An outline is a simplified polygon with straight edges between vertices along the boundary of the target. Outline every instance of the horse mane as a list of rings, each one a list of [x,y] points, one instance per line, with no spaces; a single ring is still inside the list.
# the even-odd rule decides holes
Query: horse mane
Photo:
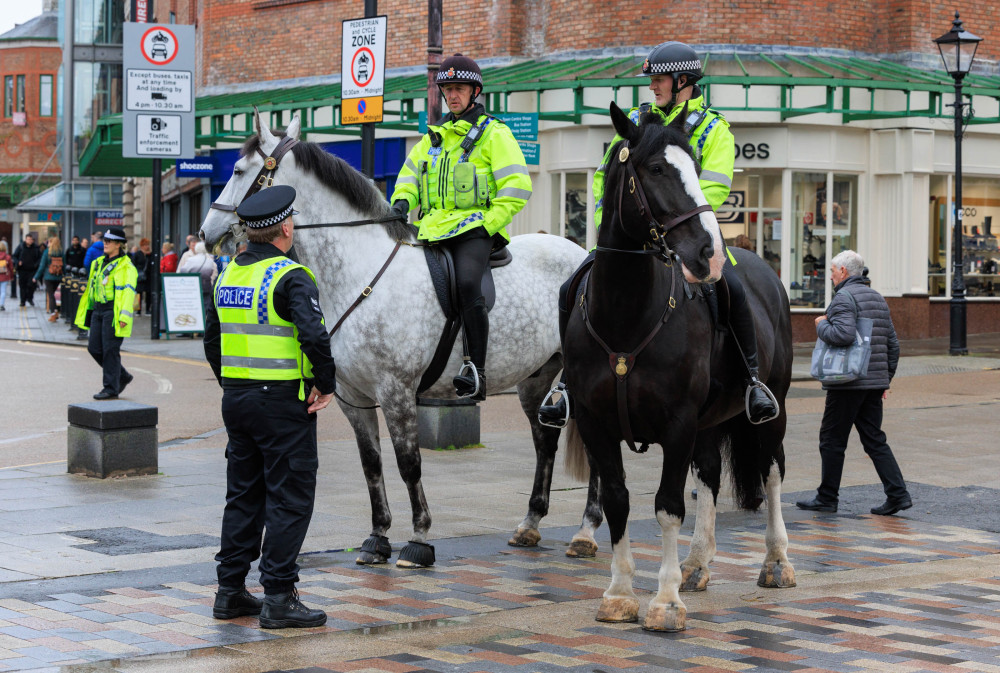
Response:
[[[390,212],[390,206],[379,190],[362,174],[354,169],[343,159],[324,150],[316,143],[301,141],[293,146],[291,150],[299,166],[319,179],[323,184],[341,195],[355,208],[370,217],[375,218],[386,217]],[[390,238],[397,240],[415,240],[417,229],[406,221],[396,220],[381,223]],[[240,152],[241,157],[255,153],[261,144],[258,134],[253,134],[244,143]],[[278,138],[286,136],[284,131],[271,131]]]

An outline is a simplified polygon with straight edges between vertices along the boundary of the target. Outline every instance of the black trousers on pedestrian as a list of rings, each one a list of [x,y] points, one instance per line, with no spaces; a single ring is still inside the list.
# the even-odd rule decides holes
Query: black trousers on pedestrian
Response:
[[[899,467],[881,429],[883,417],[882,390],[841,390],[827,389],[825,410],[820,429],[819,446],[822,462],[822,476],[817,499],[824,503],[833,504],[838,503],[839,491],[848,440],[852,427],[857,428],[863,448],[871,459],[882,483],[886,497],[895,502],[909,495]]]
[[[21,272],[20,269],[17,274],[20,296],[20,303],[23,307],[27,302],[34,306],[33,298],[35,289],[34,276],[35,270]]]
[[[308,529],[314,507],[317,467],[316,415],[307,412],[308,403],[298,400],[298,381],[293,384],[266,385],[224,390],[222,412],[229,438],[227,449],[227,498],[223,516],[220,551],[216,556],[219,586],[238,587],[243,586],[252,562],[260,557],[260,581],[267,594],[284,593],[291,590],[299,579],[297,558]]]
[[[55,292],[59,287],[61,280],[45,280],[46,300],[46,311],[53,312],[57,311],[57,305],[55,296]]]
[[[112,301],[101,304],[95,304],[89,331],[88,351],[97,363],[103,368],[103,391],[117,395],[121,389],[121,381],[131,379],[132,375],[125,370],[121,363],[120,348],[124,338],[115,335],[115,326],[116,318]]]

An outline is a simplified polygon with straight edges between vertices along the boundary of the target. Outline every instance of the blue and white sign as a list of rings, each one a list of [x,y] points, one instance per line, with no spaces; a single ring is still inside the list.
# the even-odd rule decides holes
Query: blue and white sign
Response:
[[[535,142],[525,142],[519,140],[518,144],[524,156],[527,165],[538,165],[540,158],[540,145]]]
[[[176,161],[176,173],[177,177],[197,178],[211,178],[215,167],[213,158],[208,156],[191,159],[180,159]]]
[[[496,116],[507,125],[517,140],[528,141],[536,141],[538,138],[538,113],[507,113]]]

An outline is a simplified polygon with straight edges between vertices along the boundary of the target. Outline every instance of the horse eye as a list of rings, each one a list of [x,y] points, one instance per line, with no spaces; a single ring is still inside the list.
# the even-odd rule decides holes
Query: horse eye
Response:
[[[242,175],[244,171],[242,169],[234,167],[233,172],[234,176],[238,176]]]
[[[654,165],[650,170],[651,173],[658,176],[663,174],[663,169],[662,167],[658,165]]]

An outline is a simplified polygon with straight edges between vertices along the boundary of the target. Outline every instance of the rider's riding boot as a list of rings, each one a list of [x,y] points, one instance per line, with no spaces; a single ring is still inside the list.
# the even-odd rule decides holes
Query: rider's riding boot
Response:
[[[484,299],[480,298],[469,307],[463,310],[463,317],[465,334],[468,345],[471,366],[464,366],[459,375],[453,379],[457,395],[461,397],[467,397],[477,401],[484,401],[486,396],[485,363],[488,342],[489,328],[488,312]]]
[[[733,334],[739,343],[749,374],[749,378],[746,383],[748,392],[747,409],[748,418],[754,424],[773,420],[778,414],[777,404],[765,390],[764,384],[759,381],[759,376],[756,342],[756,337],[752,316],[745,302],[740,308],[734,303],[731,308],[730,325]]]

